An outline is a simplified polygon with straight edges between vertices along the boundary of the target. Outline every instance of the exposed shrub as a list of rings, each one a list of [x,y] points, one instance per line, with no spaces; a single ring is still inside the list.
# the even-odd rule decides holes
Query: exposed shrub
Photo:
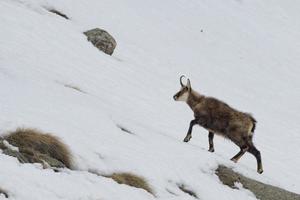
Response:
[[[123,131],[124,132],[129,133],[127,134],[132,134],[133,136],[134,133],[126,128],[118,124],[117,123],[117,127]]]
[[[63,85],[68,88],[70,88],[82,93],[87,93],[78,87],[73,85],[67,84]]]
[[[7,192],[6,192],[2,189],[0,187],[0,197],[3,196],[7,198],[8,198],[8,196]]]
[[[45,134],[35,129],[28,129],[20,128],[15,131],[9,133],[3,137],[9,144],[19,148],[19,151],[13,151],[8,148],[4,149],[3,152],[9,155],[14,156],[18,158],[20,162],[28,162],[32,163],[36,162],[49,165],[52,167],[66,167],[71,168],[71,155],[69,150],[67,146],[59,140],[59,138],[49,134]]]
[[[66,19],[69,19],[69,17],[61,12],[57,10],[53,9],[49,9],[49,11],[47,8],[48,11],[60,16]]]
[[[177,184],[178,188],[182,191],[190,195],[191,196],[192,196],[198,199],[198,197],[196,193],[190,189],[185,186],[187,185],[181,184]]]
[[[114,173],[110,175],[106,175],[105,177],[111,178],[115,181],[120,184],[125,184],[134,187],[143,189],[150,193],[154,195],[153,191],[147,182],[144,178],[134,174],[130,173]]]

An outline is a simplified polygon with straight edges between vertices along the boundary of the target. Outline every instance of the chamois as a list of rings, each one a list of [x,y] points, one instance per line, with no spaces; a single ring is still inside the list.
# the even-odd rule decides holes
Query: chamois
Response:
[[[252,140],[256,124],[256,120],[248,113],[241,112],[231,107],[225,103],[217,99],[211,97],[207,97],[198,93],[191,88],[191,84],[188,78],[186,86],[182,82],[182,78],[186,77],[183,74],[180,78],[180,82],[181,88],[173,97],[175,101],[183,101],[187,103],[194,113],[194,119],[190,123],[188,131],[186,137],[184,138],[184,142],[188,142],[192,136],[192,130],[193,126],[197,124],[209,131],[208,137],[209,141],[209,151],[214,153],[214,146],[213,142],[214,134],[220,135],[231,140],[233,142],[240,147],[240,151],[233,157],[230,159],[235,162],[236,162],[243,156],[246,151],[254,155],[257,161],[257,172],[261,174],[263,171],[260,152],[255,147]]]

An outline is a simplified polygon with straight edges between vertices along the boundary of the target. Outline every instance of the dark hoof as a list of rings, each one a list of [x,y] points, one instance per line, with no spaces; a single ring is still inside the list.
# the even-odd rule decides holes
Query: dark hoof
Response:
[[[211,152],[214,152],[214,148],[210,149],[207,151]]]
[[[260,174],[264,173],[263,172],[263,169],[259,169],[256,171]]]
[[[185,139],[182,141],[186,142],[189,142],[189,139]]]
[[[191,136],[186,136],[183,141],[185,142],[189,142],[189,141],[191,138]]]

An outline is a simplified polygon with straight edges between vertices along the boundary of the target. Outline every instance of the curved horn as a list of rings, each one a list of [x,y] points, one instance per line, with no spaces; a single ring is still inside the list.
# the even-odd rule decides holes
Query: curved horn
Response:
[[[180,83],[183,88],[184,84],[182,82],[182,78],[187,78],[183,75],[181,76],[180,77]]]

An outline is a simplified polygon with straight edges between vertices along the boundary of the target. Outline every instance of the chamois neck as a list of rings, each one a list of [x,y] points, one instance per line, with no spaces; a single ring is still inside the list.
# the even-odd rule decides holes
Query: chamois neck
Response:
[[[186,103],[187,103],[192,110],[194,110],[194,109],[197,104],[201,102],[204,97],[205,96],[201,95],[197,92],[193,90],[192,89],[189,95]]]

